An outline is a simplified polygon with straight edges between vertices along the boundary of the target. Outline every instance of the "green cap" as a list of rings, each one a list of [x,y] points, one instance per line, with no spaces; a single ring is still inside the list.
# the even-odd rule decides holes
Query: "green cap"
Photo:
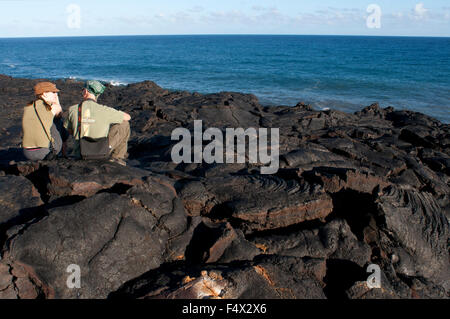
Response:
[[[105,90],[106,88],[103,84],[98,81],[94,80],[90,80],[85,83],[85,88],[91,93],[97,96],[101,95]]]

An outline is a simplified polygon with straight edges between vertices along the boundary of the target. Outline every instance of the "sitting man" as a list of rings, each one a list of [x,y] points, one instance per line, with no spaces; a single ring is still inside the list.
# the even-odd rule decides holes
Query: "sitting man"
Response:
[[[79,105],[75,105],[70,107],[68,115],[63,125],[75,139],[74,151],[76,156],[81,157],[80,148],[80,139],[86,137],[94,139],[98,139],[107,137],[109,141],[111,161],[118,163],[124,166],[126,165],[125,159],[128,155],[127,150],[128,142],[130,135],[130,127],[129,122],[131,118],[129,114],[114,109],[97,103],[97,99],[105,90],[105,86],[97,81],[87,81],[82,92],[83,96],[83,101],[81,104],[81,130],[78,129],[78,115]]]
[[[56,85],[50,82],[40,82],[34,88],[36,99],[28,104],[24,109],[22,121],[23,135],[22,145],[24,155],[28,160],[37,161],[47,159],[51,159],[57,156],[62,151],[65,156],[65,142],[68,138],[68,134],[62,125],[62,109],[59,101],[58,92]]]

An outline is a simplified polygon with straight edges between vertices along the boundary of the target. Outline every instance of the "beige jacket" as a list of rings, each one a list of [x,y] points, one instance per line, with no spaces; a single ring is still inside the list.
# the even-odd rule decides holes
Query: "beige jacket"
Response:
[[[43,101],[38,99],[35,103],[36,109],[43,124],[47,133],[47,135],[44,131],[44,129],[37,116],[33,104],[31,104],[25,107],[24,110],[22,122],[23,135],[22,148],[49,148],[50,142],[48,137],[52,138],[51,133],[51,127],[53,123],[54,116],[51,110],[47,110]]]

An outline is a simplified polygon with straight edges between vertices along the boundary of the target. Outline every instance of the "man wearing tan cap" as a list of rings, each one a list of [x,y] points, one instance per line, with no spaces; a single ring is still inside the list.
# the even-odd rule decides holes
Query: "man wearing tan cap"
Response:
[[[64,143],[68,136],[62,125],[62,109],[59,101],[58,94],[59,90],[57,89],[56,85],[50,82],[40,82],[34,88],[34,92],[36,96],[36,100],[30,103],[25,107],[22,121],[23,135],[22,145],[24,154],[27,159],[34,161],[48,159],[57,155],[61,152]]]

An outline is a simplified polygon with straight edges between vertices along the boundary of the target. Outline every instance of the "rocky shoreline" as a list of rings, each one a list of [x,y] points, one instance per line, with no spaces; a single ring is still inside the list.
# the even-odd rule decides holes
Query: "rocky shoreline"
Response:
[[[18,79],[0,75],[0,107],[2,111],[0,137],[0,298],[353,298],[448,298],[450,288],[449,245],[450,187],[450,126],[423,114],[370,105],[354,115],[332,110],[318,112],[307,105],[268,107],[262,106],[254,95],[226,92],[204,95],[196,93],[168,91],[149,81],[118,87],[109,86],[99,102],[127,112],[132,116],[132,134],[129,146],[130,164],[126,167],[107,162],[85,162],[68,159],[30,163],[21,161],[20,154],[22,106],[33,98],[32,89],[37,80]],[[205,127],[280,128],[280,170],[274,175],[261,175],[258,164],[174,164],[171,159],[171,132],[178,127],[192,129],[194,120],[202,120]],[[80,101],[81,83],[71,80],[60,80],[55,82],[61,90],[61,103],[64,109]],[[367,285],[367,266],[376,263],[381,269],[381,289],[370,289]],[[81,267],[81,288],[69,289],[66,283],[68,276],[67,267],[74,264]]]

